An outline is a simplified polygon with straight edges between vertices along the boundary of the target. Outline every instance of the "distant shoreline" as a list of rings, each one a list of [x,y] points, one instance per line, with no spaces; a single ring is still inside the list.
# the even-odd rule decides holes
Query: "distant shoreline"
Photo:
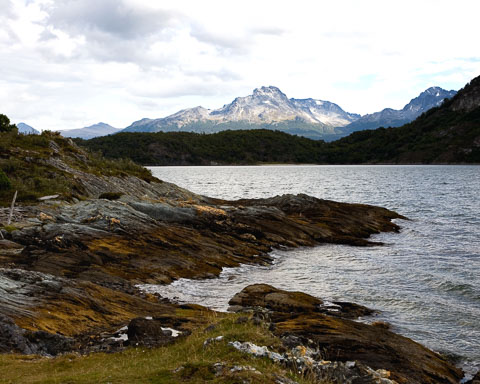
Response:
[[[349,166],[353,167],[372,166],[444,166],[480,166],[480,163],[427,163],[429,164],[421,163],[378,163],[373,164],[369,163],[359,164],[326,164],[304,163],[262,163],[258,164],[196,164],[174,165],[141,165],[146,168],[155,167],[238,167],[250,167],[273,166],[309,166],[313,167],[317,166],[322,167]]]

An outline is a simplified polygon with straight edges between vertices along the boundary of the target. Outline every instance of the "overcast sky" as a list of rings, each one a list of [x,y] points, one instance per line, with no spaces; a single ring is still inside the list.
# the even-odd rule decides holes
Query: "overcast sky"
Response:
[[[122,128],[143,117],[159,118],[185,108],[201,105],[207,108],[218,108],[239,96],[251,94],[252,90],[263,85],[277,85],[288,97],[321,99],[338,103],[345,111],[366,114],[388,107],[400,108],[426,88],[437,85],[447,89],[459,89],[480,72],[479,26],[480,0],[402,0],[271,1],[265,0],[220,1],[196,0],[0,0],[0,111],[17,123],[22,121],[38,129],[59,129],[78,128],[102,121]]]

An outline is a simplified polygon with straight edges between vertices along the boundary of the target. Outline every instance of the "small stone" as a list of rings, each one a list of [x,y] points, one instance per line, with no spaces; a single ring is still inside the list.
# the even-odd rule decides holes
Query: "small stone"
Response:
[[[346,367],[350,369],[354,368],[356,365],[355,361],[347,361],[345,364]]]
[[[379,328],[386,329],[390,329],[391,327],[390,323],[383,321],[374,321],[376,322],[372,322],[371,325]]]
[[[38,199],[39,201],[43,201],[55,199],[59,197],[60,195],[58,194],[54,194],[56,195],[51,195],[40,197]]]
[[[261,325],[263,322],[262,320],[257,317],[254,317],[252,320],[253,324],[257,326]]]
[[[217,327],[217,325],[215,324],[211,324],[213,325],[210,325],[204,329],[204,332],[208,333],[209,332],[210,332],[216,329]]]
[[[225,363],[221,362],[218,362],[213,364],[213,368],[215,372],[215,376],[220,376],[223,372],[224,366],[225,368]]]
[[[224,336],[220,336],[213,338],[209,338],[204,341],[203,346],[204,348],[213,343],[218,342],[222,340],[223,340]]]
[[[249,318],[246,316],[242,316],[238,318],[237,319],[235,322],[237,324],[243,324],[248,322]]]

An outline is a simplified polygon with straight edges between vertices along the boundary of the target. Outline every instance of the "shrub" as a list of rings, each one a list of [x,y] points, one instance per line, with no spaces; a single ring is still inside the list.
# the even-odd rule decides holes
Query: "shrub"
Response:
[[[7,190],[9,190],[11,187],[11,183],[9,179],[5,173],[1,170],[0,171],[0,191]]]

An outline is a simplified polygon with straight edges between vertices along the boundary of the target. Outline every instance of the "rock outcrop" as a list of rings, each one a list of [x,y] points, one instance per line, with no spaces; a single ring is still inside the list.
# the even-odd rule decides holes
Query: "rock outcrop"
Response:
[[[231,305],[250,307],[261,307],[269,311],[261,310],[261,316],[269,322],[274,334],[284,339],[290,349],[296,345],[304,345],[322,352],[324,360],[344,362],[357,361],[375,370],[386,370],[390,372],[390,378],[396,382],[413,384],[440,383],[458,383],[462,376],[462,371],[449,363],[446,359],[409,339],[377,326],[351,321],[355,314],[348,310],[348,305],[344,308],[338,303],[341,309],[334,316],[323,310],[321,300],[303,293],[283,291],[267,285],[260,284],[247,287],[231,299]]]
[[[33,207],[23,207],[21,221],[14,223],[15,228],[7,233],[0,253],[1,311],[19,326],[31,332],[42,331],[72,337],[104,331],[123,324],[136,317],[173,315],[175,309],[139,292],[135,285],[139,283],[163,284],[181,278],[210,278],[219,274],[224,267],[234,267],[242,263],[263,264],[270,262],[269,252],[275,247],[312,246],[323,242],[344,243],[358,245],[374,245],[367,237],[380,231],[396,231],[399,227],[391,221],[402,216],[385,209],[366,205],[346,204],[316,199],[305,195],[285,195],[269,199],[229,201],[210,199],[192,194],[168,183],[144,183],[153,191],[142,198],[138,197],[140,189],[132,188],[132,195],[123,195],[119,200],[93,199],[71,203],[48,199]],[[124,185],[143,184],[142,180],[125,178]],[[91,194],[97,194],[102,188],[97,188],[93,182]]]

